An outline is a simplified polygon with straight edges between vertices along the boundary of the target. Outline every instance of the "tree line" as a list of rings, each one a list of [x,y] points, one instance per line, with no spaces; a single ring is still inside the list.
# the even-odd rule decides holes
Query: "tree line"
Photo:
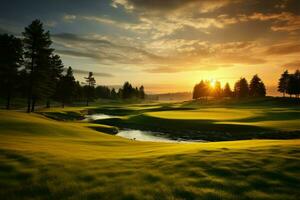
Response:
[[[300,92],[300,71],[298,70],[297,70],[292,74],[289,73],[287,69],[286,71],[284,71],[279,80],[278,87],[278,91],[282,93],[284,98],[285,97],[287,93],[291,98],[293,95],[297,98],[299,98]]]
[[[71,66],[66,69],[59,55],[55,53],[55,49],[52,48],[52,41],[50,37],[50,32],[44,29],[43,24],[40,20],[34,20],[31,24],[26,26],[21,38],[7,34],[0,34],[0,97],[6,100],[6,109],[10,108],[12,97],[19,97],[27,99],[27,112],[34,112],[37,101],[45,101],[47,107],[50,107],[52,101],[59,101],[64,106],[75,101],[85,101],[88,106],[89,102],[97,98],[119,99],[138,98],[145,99],[145,94],[144,87],[135,88],[128,82],[124,83],[123,87],[117,91],[113,88],[111,89],[106,86],[96,86],[96,81],[92,72],[89,72],[83,84],[75,79]]]
[[[256,97],[262,97],[266,96],[266,90],[265,86],[263,82],[258,76],[259,75],[254,75],[249,84],[246,78],[240,78],[235,84],[233,90],[231,88],[228,82],[225,85],[222,89],[220,81],[216,81],[213,86],[210,81],[205,80],[201,80],[200,83],[199,83],[194,86],[193,93],[193,99],[199,99],[203,98],[207,99],[209,97],[219,98],[228,97],[232,98],[233,97],[239,98]]]

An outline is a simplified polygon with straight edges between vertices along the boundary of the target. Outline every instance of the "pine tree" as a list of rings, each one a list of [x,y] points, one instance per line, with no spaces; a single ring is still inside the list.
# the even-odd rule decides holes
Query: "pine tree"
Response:
[[[139,96],[141,99],[145,99],[145,95],[144,86],[142,85],[139,89]]]
[[[11,97],[12,97],[13,92],[17,85],[18,73],[19,68],[20,68],[23,61],[23,55],[22,44],[21,40],[13,36],[14,35],[2,34],[4,35],[0,35],[0,89],[2,94],[0,95],[5,97],[6,99],[6,109],[10,108]]]
[[[124,99],[128,99],[133,97],[133,90],[134,90],[132,86],[129,82],[125,82],[122,89],[122,98]]]
[[[193,99],[198,99],[199,97],[199,93],[198,92],[199,88],[198,90],[199,86],[199,84],[197,84],[194,86],[193,93]]]
[[[51,55],[49,62],[50,61],[48,76],[49,78],[47,79],[48,83],[47,82],[48,86],[46,92],[45,90],[47,100],[46,103],[47,108],[51,107],[50,106],[50,98],[52,98],[54,94],[60,80],[63,75],[62,74],[63,70],[64,72],[64,66],[60,58],[60,56],[56,55]]]
[[[215,98],[220,98],[222,95],[222,90],[220,81],[216,81],[215,85],[213,89],[213,94]]]
[[[96,82],[93,76],[93,72],[89,72],[88,77],[85,77],[85,78],[87,85],[83,88],[85,89],[86,101],[86,106],[90,105],[89,104],[89,101],[92,99],[95,87],[94,89],[94,87],[96,83]]]
[[[249,96],[249,88],[247,80],[244,78],[240,78],[240,80],[235,83],[234,92],[236,97],[240,98],[244,98]]]
[[[55,95],[58,100],[62,103],[62,107],[64,107],[66,103],[71,103],[75,93],[75,89],[76,85],[75,79],[73,73],[73,71],[71,67],[69,67],[65,75],[61,77],[57,85],[56,95]]]
[[[230,83],[226,83],[223,91],[223,96],[226,97],[232,97],[232,91],[229,84]]]
[[[115,89],[116,88],[112,88],[111,93],[110,95],[111,99],[117,99],[118,95]]]
[[[296,81],[295,85],[295,89],[296,97],[299,98],[300,92],[300,71],[298,70],[296,70],[294,74],[295,78],[295,83]]]
[[[250,82],[249,89],[249,95],[253,97],[264,97],[266,95],[266,91],[265,86],[261,79],[257,76],[259,75],[254,75]]]
[[[24,38],[23,40],[25,52],[24,53],[26,64],[26,68],[29,74],[28,92],[27,105],[27,112],[33,112],[35,108],[36,99],[45,97],[45,90],[48,90],[49,85],[48,82],[49,78],[48,74],[50,65],[50,57],[53,51],[50,47],[52,43],[49,31],[44,30],[42,22],[39,20],[35,20],[27,27],[25,27],[25,31],[23,33]]]
[[[281,76],[281,78],[279,80],[278,87],[278,91],[282,93],[283,93],[283,97],[285,97],[285,95],[287,92],[289,80],[289,76],[290,78],[288,71],[286,70]]]

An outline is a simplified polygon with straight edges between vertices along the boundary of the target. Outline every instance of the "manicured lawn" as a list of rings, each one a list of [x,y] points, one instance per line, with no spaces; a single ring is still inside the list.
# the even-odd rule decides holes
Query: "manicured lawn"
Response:
[[[183,144],[141,142],[128,140],[115,136],[102,133],[89,128],[92,125],[85,122],[71,121],[63,122],[47,118],[39,114],[28,114],[11,111],[0,111],[0,199],[288,199],[298,199],[300,183],[300,140],[252,140],[221,142]],[[68,107],[67,112],[80,112]],[[149,107],[151,113],[157,107]],[[147,108],[138,109],[134,106],[136,112]],[[59,109],[54,112],[65,113]],[[104,125],[91,124],[95,127]],[[125,116],[128,120],[132,116]]]
[[[179,103],[158,103],[147,106],[143,104],[111,105],[99,105],[94,107],[92,111],[96,113],[101,113],[111,115],[116,117],[109,119],[98,120],[94,123],[104,124],[121,128],[126,128],[137,129],[160,132],[168,137],[176,139],[181,138],[214,141],[222,141],[248,139],[283,139],[300,138],[300,108],[299,103],[295,102],[283,101],[281,99],[269,98],[260,100],[252,100],[236,101],[232,100],[226,101],[195,101]]]

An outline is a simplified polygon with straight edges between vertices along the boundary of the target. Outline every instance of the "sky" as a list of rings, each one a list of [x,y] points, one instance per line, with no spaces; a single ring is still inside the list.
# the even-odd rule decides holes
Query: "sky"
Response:
[[[287,69],[292,72],[300,68],[300,0],[84,0],[1,0],[0,13],[0,33],[9,33],[21,36],[25,26],[29,25],[34,19],[39,19],[44,23],[45,29],[50,31],[56,53],[60,55],[66,67],[71,66],[74,70],[76,78],[82,81],[89,71],[94,72],[97,85],[120,85],[129,80],[134,85],[144,85],[147,93],[159,93],[191,91],[194,85],[202,79],[213,80],[220,80],[223,86],[228,81],[233,88],[233,83],[241,77],[246,77],[249,81],[253,75],[258,74],[266,84],[268,95],[276,95],[277,82],[282,72]]]

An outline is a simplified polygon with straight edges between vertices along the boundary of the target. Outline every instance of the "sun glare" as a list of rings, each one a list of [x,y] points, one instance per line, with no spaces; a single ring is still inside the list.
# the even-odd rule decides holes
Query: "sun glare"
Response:
[[[214,79],[213,78],[210,82],[210,87],[213,88],[214,88],[216,84],[216,80]]]

